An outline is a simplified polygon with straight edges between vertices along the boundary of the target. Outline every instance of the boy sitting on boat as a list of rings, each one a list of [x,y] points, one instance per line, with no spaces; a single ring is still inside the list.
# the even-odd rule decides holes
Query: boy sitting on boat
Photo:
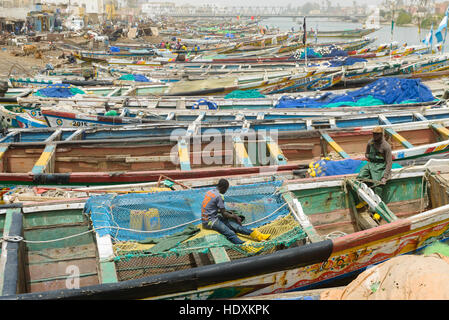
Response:
[[[229,187],[229,182],[225,179],[220,179],[216,188],[207,192],[203,201],[201,210],[202,216],[202,222],[203,228],[214,230],[222,234],[231,242],[235,244],[244,244],[246,247],[250,241],[244,242],[237,235],[238,232],[244,235],[248,235],[254,239],[260,241],[267,240],[270,236],[270,234],[263,234],[256,229],[251,229],[247,228],[242,225],[242,218],[237,214],[225,209],[224,200],[224,195],[227,191]]]

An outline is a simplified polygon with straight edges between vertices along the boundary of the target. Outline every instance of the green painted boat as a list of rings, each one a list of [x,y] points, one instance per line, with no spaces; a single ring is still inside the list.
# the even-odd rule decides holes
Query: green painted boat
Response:
[[[0,270],[0,293],[2,299],[13,300],[75,299],[221,299],[266,295],[297,290],[308,290],[354,277],[366,268],[403,254],[417,253],[437,241],[447,241],[449,233],[448,161],[432,161],[423,166],[395,169],[381,199],[353,176],[274,181],[258,183],[248,178],[244,184],[234,185],[235,179],[225,197],[226,208],[237,210],[246,217],[244,224],[272,235],[266,242],[251,241],[250,245],[235,245],[227,241],[221,234],[198,227],[200,212],[194,208],[200,205],[204,194],[212,186],[175,191],[157,191],[152,193],[97,195],[85,200],[66,201],[62,204],[53,202],[14,204],[0,208],[0,220],[3,236]],[[365,201],[368,205],[358,210],[356,197]],[[369,209],[379,214],[380,220],[374,217]]]

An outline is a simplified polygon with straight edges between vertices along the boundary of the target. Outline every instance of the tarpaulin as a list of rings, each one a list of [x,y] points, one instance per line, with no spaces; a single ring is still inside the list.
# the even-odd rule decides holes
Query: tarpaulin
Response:
[[[390,104],[413,103],[433,101],[435,100],[431,90],[418,79],[384,78],[376,81],[367,85],[362,88],[341,94],[335,94],[328,92],[316,97],[301,97],[295,98],[287,96],[282,96],[275,107],[278,108],[328,108],[340,106],[368,106],[384,104]]]

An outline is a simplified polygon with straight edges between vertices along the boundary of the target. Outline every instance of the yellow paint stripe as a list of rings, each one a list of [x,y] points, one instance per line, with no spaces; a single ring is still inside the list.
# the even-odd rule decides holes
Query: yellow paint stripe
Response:
[[[268,143],[267,144],[268,148],[270,153],[271,154],[276,157],[279,155],[283,155],[282,151],[281,150],[276,143],[270,142]]]
[[[37,162],[36,161],[35,166],[46,166],[54,152],[44,151],[41,155]]]
[[[236,142],[235,145],[235,149],[240,159],[241,158],[248,158],[248,155],[246,150],[242,142]]]
[[[438,228],[434,230],[434,228],[440,225],[443,225],[449,222],[449,219],[445,219],[440,221],[414,229],[411,229],[402,233],[393,235],[386,238],[379,239],[368,243],[366,243],[336,252],[332,252],[331,256],[342,255],[368,247],[376,245],[382,243],[386,243],[398,238],[398,239],[412,234],[419,233],[423,230],[427,229],[432,230],[424,236],[426,237],[420,238],[421,243],[422,242],[431,237],[437,236],[445,232],[449,228]],[[416,243],[413,243],[414,248],[416,249]],[[405,251],[401,251],[399,254],[403,253]]]
[[[395,133],[394,132],[393,137],[400,142],[406,142],[407,140],[397,133]]]
[[[435,148],[434,151],[439,151],[447,147],[447,144],[442,144],[444,145],[441,145]]]
[[[181,162],[189,162],[189,159],[188,154],[186,149],[180,146],[178,146],[178,150],[179,158]]]
[[[440,133],[447,138],[449,137],[449,130],[445,127],[441,126],[441,127],[436,128],[439,133]]]
[[[333,149],[339,153],[341,152],[345,152],[344,151],[335,141],[330,141],[329,144]]]

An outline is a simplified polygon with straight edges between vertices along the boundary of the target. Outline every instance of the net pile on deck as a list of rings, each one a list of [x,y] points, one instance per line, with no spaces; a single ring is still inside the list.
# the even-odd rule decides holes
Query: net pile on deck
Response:
[[[345,106],[364,106],[387,105],[410,103],[428,102],[436,100],[431,90],[418,79],[385,78],[376,80],[376,81],[356,90],[346,92],[342,94],[335,94],[331,92],[327,92],[315,97],[296,97],[282,96],[275,107],[278,108],[331,108]]]
[[[212,230],[203,229],[201,225],[201,205],[205,193],[212,188],[201,188],[189,190],[161,192],[150,194],[132,194],[116,196],[110,195],[102,195],[91,197],[86,203],[85,212],[90,213],[93,226],[100,236],[108,235],[112,237],[115,256],[114,260],[120,281],[129,279],[193,267],[191,253],[199,254],[209,260],[211,248],[223,248],[231,260],[237,259],[254,254],[245,250],[242,246],[231,243],[222,235]],[[291,214],[287,204],[278,190],[282,182],[265,183],[230,187],[225,196],[226,209],[237,211],[245,216],[244,225],[250,228],[256,228],[263,233],[271,233],[271,238],[266,241],[253,243],[253,247],[263,247],[257,254],[267,254],[279,249],[287,248],[306,237],[305,233]],[[239,234],[244,242],[249,239]]]

